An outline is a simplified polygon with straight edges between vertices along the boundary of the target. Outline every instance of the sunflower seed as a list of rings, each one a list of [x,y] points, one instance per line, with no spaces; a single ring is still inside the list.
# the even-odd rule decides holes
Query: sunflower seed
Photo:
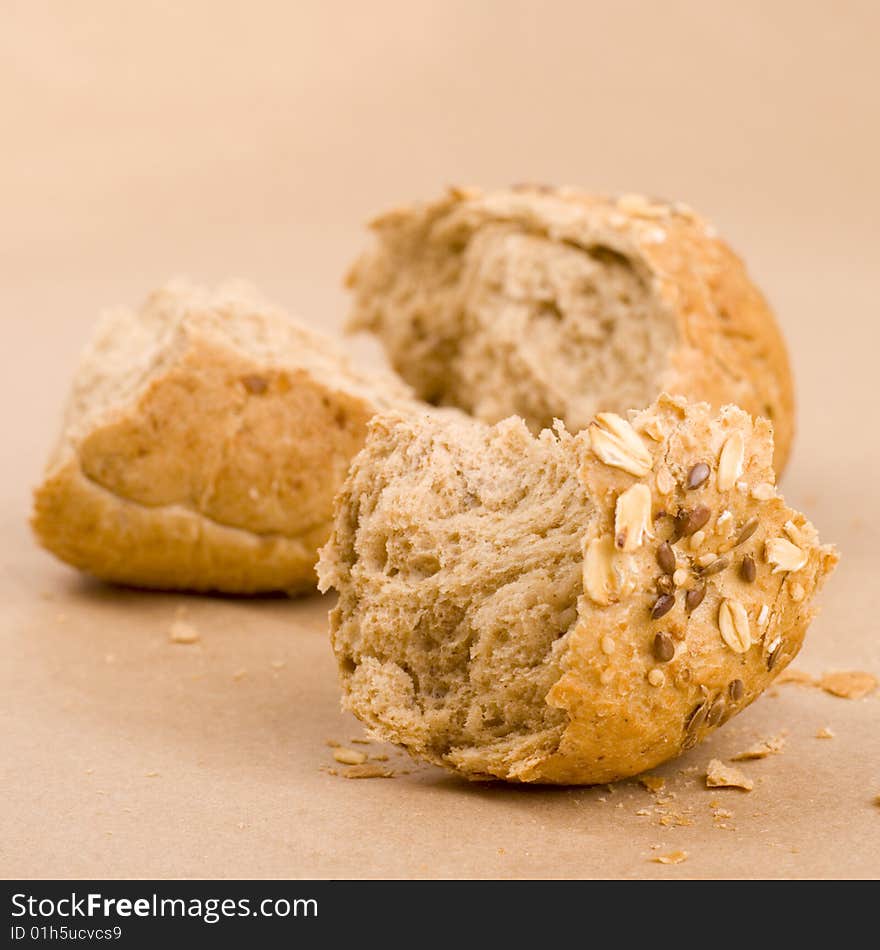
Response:
[[[740,679],[733,679],[728,686],[728,691],[731,701],[738,703],[742,698],[744,694],[744,682]]]
[[[701,568],[701,572],[702,576],[709,576],[720,572],[728,567],[730,563],[729,557],[716,557],[709,563]]]
[[[777,664],[781,654],[782,645],[782,641],[780,637],[776,637],[768,647],[768,654],[766,660],[766,664],[768,671],[772,671]]]
[[[756,579],[757,572],[756,563],[753,557],[747,555],[743,557],[740,568],[740,577],[747,583],[753,583]]]
[[[759,525],[759,519],[755,517],[746,522],[741,529],[734,544],[734,547],[739,546],[752,537]]]
[[[721,636],[727,646],[736,653],[745,653],[752,644],[748,618],[745,608],[737,601],[728,598],[721,603],[719,610],[718,621]]]
[[[718,490],[727,491],[732,487],[743,472],[744,450],[744,440],[741,432],[734,432],[726,440],[721,451],[719,460],[717,480]]]
[[[706,721],[708,726],[713,727],[719,724],[723,717],[726,711],[726,704],[724,698],[719,694],[712,703]]]
[[[630,423],[615,413],[599,413],[596,417],[596,421],[588,428],[593,452],[606,464],[620,469],[638,477],[644,476],[651,470],[653,463],[652,456]]]
[[[686,487],[690,490],[695,490],[705,483],[709,476],[711,471],[708,465],[704,462],[698,462],[691,467],[686,478]]]
[[[651,513],[651,493],[646,485],[639,483],[632,486],[617,498],[615,509],[615,543],[617,548],[627,553],[635,552],[641,545],[645,534],[650,535]]]

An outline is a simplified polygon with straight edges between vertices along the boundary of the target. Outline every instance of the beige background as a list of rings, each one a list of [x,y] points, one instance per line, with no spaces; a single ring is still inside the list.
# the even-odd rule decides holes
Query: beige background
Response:
[[[876,56],[880,6],[872,2],[444,2],[7,2],[0,5],[0,311],[3,323],[2,467],[0,471],[0,874],[7,876],[879,876],[880,860],[880,695],[853,703],[789,685],[763,700],[705,746],[663,770],[693,824],[669,829],[634,813],[652,801],[636,784],[609,791],[471,787],[428,767],[389,780],[347,781],[318,771],[331,761],[325,738],[348,739],[358,728],[340,716],[321,600],[248,602],[119,592],[85,581],[35,548],[25,525],[30,493],[51,443],[75,358],[101,306],[137,302],[153,285],[181,272],[203,281],[242,275],[315,326],[337,328],[346,310],[340,275],[363,242],[362,220],[396,201],[435,194],[448,182],[493,185],[532,179],[682,198],[707,214],[742,252],[781,315],[799,384],[800,432],[784,489],[844,552],[799,666],[880,670],[877,522],[877,373],[880,68]],[[759,785],[750,795],[700,790],[698,773],[678,773],[783,727],[791,730],[785,754],[747,767]],[[167,624],[184,601],[204,638],[191,648],[167,643]],[[677,868],[650,863],[652,844],[691,853]],[[731,831],[715,827],[708,802],[717,797],[734,815]],[[813,738],[827,724],[836,739]]]

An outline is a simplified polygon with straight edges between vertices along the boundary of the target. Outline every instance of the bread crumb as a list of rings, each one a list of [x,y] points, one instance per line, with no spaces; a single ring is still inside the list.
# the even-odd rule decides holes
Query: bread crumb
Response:
[[[663,789],[665,785],[665,778],[650,774],[640,775],[638,780],[643,786],[647,790],[653,793],[657,793]]]
[[[156,771],[150,771],[145,773],[145,777],[151,778],[158,777],[160,773]]]
[[[350,765],[361,765],[365,762],[367,758],[366,754],[355,750],[339,746],[333,750],[333,758],[341,764]]]
[[[880,793],[879,793],[875,796],[874,801],[874,805],[878,807],[880,807]]]
[[[381,762],[385,762],[389,760],[389,756],[383,753],[382,754],[378,754],[370,756],[371,760]]]
[[[688,859],[689,855],[687,851],[682,850],[678,850],[665,854],[656,856],[652,859],[654,862],[666,865],[676,865],[681,863]]]
[[[784,731],[775,736],[761,740],[739,753],[731,757],[731,761],[741,761],[757,759],[762,759],[772,755],[781,753],[785,744],[787,733]]]
[[[643,808],[636,811],[636,816],[642,817],[646,817],[651,815],[651,810],[647,808]]]
[[[286,665],[286,661],[280,660],[275,660],[270,663],[272,669],[277,670],[283,669]]]
[[[835,733],[828,727],[822,727],[816,732],[815,737],[819,739],[830,739],[835,737]]]
[[[344,777],[348,779],[387,778],[392,778],[394,774],[391,770],[383,768],[379,766],[369,764],[351,765],[344,771]]]
[[[329,738],[324,741],[326,745],[331,748],[336,748],[341,746],[341,743],[334,739]]]
[[[244,678],[247,674],[247,669],[240,669],[236,671],[232,674],[233,680],[238,681]]]
[[[807,685],[812,686],[817,684],[816,678],[807,672],[794,668],[788,667],[779,674],[773,682],[777,685],[783,685],[787,683],[792,683],[800,685]]]
[[[67,615],[64,613],[58,613],[56,616],[56,621],[59,623],[65,623],[67,620]]]
[[[372,744],[371,740],[367,738],[359,737],[354,737],[349,740],[354,744],[359,744],[368,745]]]
[[[840,698],[853,699],[860,699],[872,692],[877,686],[877,680],[872,674],[858,671],[829,672],[822,676],[818,683],[819,687],[825,691]]]
[[[754,782],[738,769],[728,766],[717,759],[711,759],[707,767],[706,778],[706,787],[711,788],[736,788],[748,791],[754,790]]]
[[[180,607],[177,613],[169,628],[169,640],[174,643],[181,644],[192,644],[198,642],[201,638],[198,629],[191,623],[183,619],[184,609]]]

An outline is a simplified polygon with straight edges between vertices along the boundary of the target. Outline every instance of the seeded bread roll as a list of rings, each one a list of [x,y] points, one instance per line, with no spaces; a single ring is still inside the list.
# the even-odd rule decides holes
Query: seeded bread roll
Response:
[[[332,642],[339,664],[345,703],[377,737],[404,746],[411,754],[476,779],[585,784],[616,780],[649,769],[689,748],[756,698],[796,654],[813,613],[812,596],[838,560],[833,548],[819,544],[813,525],[786,506],[774,487],[771,426],[729,405],[716,414],[708,406],[662,395],[653,406],[626,419],[606,412],[575,437],[561,425],[533,437],[521,419],[509,418],[496,425],[386,414],[375,418],[336,503],[335,527],[318,565],[321,590],[336,587],[340,599],[331,614]]]
[[[152,295],[139,312],[121,311],[106,316],[82,358],[66,413],[63,434],[35,496],[33,527],[41,544],[67,563],[106,580],[142,587],[249,593],[314,589],[317,549],[327,538],[333,497],[365,437],[367,421],[376,410],[409,404],[410,395],[403,383],[361,375],[328,341],[296,324],[241,286],[230,285],[211,293],[177,283]]]
[[[458,407],[490,424],[517,413],[535,433],[561,418],[571,432],[582,430],[599,410],[620,412],[648,405],[662,390],[720,406],[732,402],[754,415],[774,422],[777,472],[788,457],[794,429],[794,391],[785,347],[771,309],[736,255],[688,207],[629,195],[615,199],[589,195],[573,189],[524,186],[494,193],[455,189],[440,201],[393,210],[372,223],[377,240],[352,268],[348,280],[355,297],[349,328],[377,334],[396,370],[429,402]]]

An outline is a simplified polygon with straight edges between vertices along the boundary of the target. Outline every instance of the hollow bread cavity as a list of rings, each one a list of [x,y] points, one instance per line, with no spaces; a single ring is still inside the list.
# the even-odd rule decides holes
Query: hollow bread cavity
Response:
[[[465,226],[452,215],[424,232],[417,232],[389,247],[384,279],[364,291],[372,298],[352,324],[379,332],[397,370],[425,399],[436,404],[457,406],[489,423],[518,413],[535,433],[560,417],[573,432],[585,427],[598,410],[619,411],[650,403],[660,390],[678,337],[673,315],[660,303],[644,273],[635,261],[605,246],[584,247],[551,238],[516,221],[494,220]]]

